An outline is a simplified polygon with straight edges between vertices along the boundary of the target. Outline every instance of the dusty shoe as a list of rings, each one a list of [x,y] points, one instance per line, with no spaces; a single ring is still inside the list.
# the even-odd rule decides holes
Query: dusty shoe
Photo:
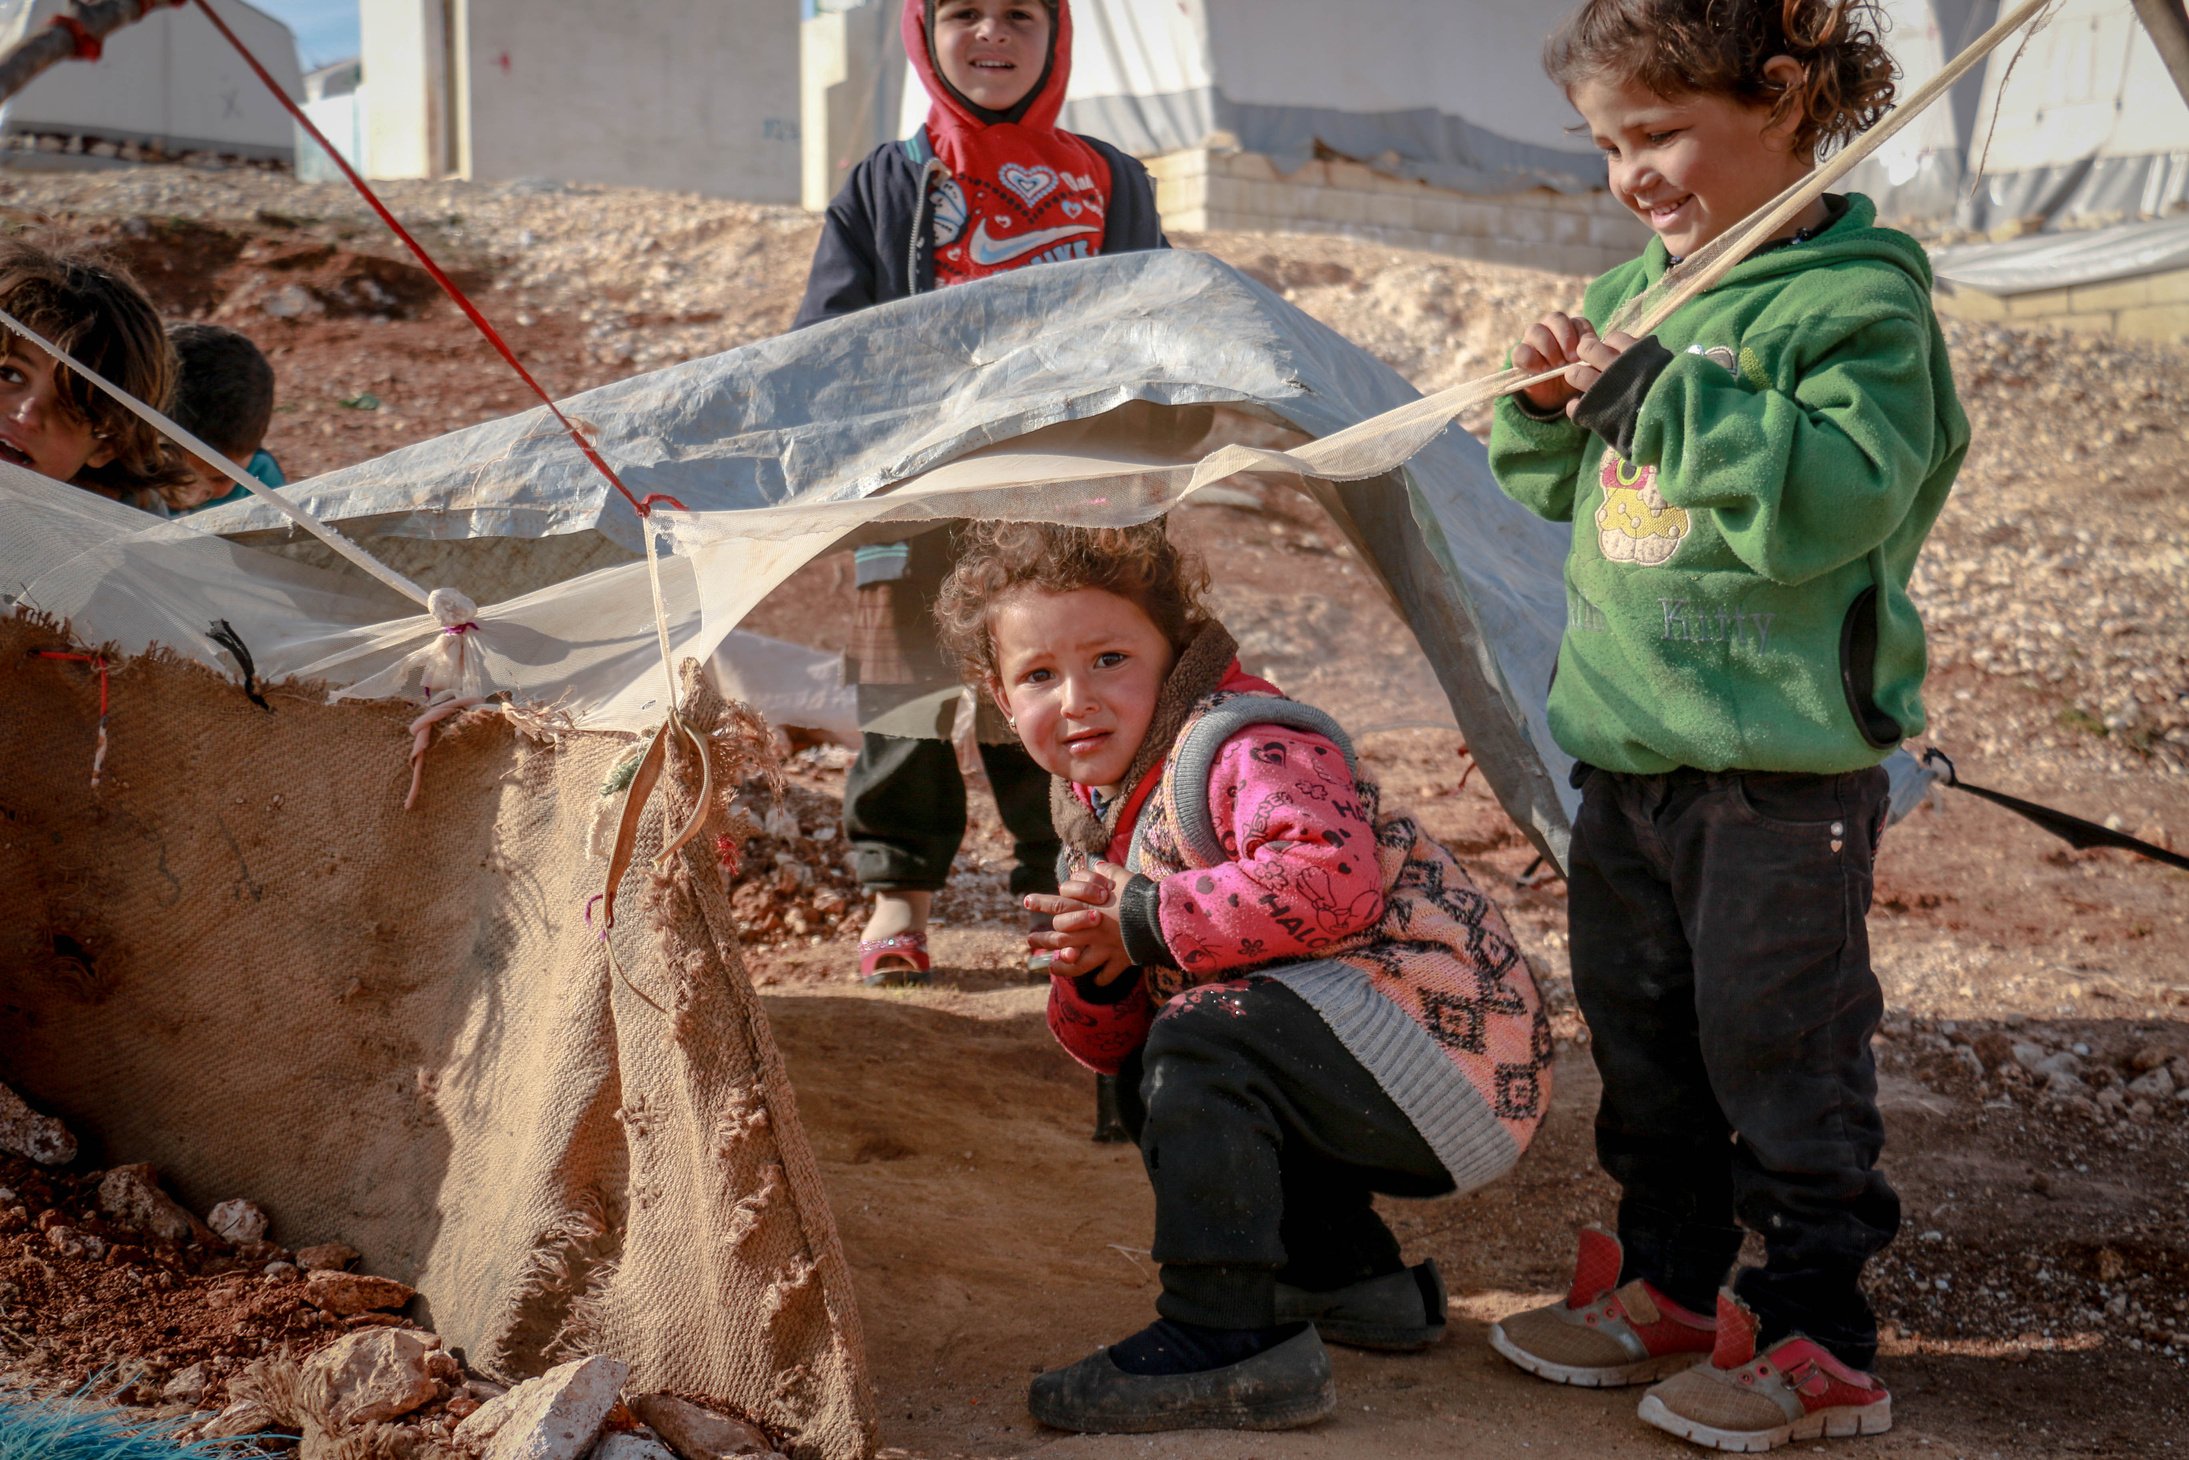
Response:
[[[1789,1336],[1757,1355],[1757,1317],[1728,1291],[1719,1296],[1716,1345],[1710,1361],[1686,1370],[1652,1387],[1640,1402],[1639,1418],[1660,1429],[1709,1448],[1740,1453],[1764,1453],[1799,1439],[1882,1434],[1891,1428],[1890,1393],[1870,1375],[1851,1369],[1804,1336]]]
[[[1055,1428],[1087,1433],[1142,1433],[1186,1429],[1279,1430],[1309,1425],[1331,1413],[1337,1401],[1328,1354],[1312,1326],[1246,1360],[1223,1367],[1179,1374],[1135,1375],[1118,1368],[1106,1347],[1072,1365],[1040,1375],[1029,1388],[1029,1410],[1037,1421]]]
[[[1278,1323],[1311,1322],[1325,1342],[1385,1351],[1417,1351],[1440,1341],[1446,1330],[1447,1293],[1433,1259],[1413,1267],[1332,1290],[1313,1291],[1279,1283],[1276,1288],[1276,1316]]]
[[[1689,1367],[1713,1350],[1715,1321],[1677,1306],[1641,1278],[1614,1289],[1624,1258],[1617,1238],[1593,1225],[1581,1230],[1575,1275],[1566,1300],[1514,1315],[1491,1327],[1491,1347],[1523,1370],[1552,1381],[1586,1387],[1610,1387],[1655,1381]]]

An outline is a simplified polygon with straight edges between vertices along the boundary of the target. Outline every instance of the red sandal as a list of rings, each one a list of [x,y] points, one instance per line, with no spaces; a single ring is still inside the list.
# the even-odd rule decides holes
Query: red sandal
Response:
[[[859,944],[859,974],[862,985],[870,987],[893,987],[926,984],[931,968],[925,932],[914,930]]]

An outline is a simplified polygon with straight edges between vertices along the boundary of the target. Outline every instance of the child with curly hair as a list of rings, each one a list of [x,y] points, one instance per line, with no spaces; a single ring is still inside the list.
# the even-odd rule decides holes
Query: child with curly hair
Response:
[[[0,459],[162,516],[169,514],[160,492],[191,477],[177,450],[126,408],[12,330],[0,331]],[[175,375],[174,356],[154,308],[125,272],[94,253],[68,244],[0,238],[0,308],[134,397],[160,408],[166,404]]]
[[[1232,639],[1201,602],[1206,575],[1152,523],[1123,530],[990,522],[971,529],[936,614],[969,683],[992,698],[1051,782],[1068,871],[1060,893],[1025,898],[1055,924],[1028,941],[1053,955],[1049,1027],[1076,1060],[1118,1077],[1124,1119],[1142,1151],[1156,1202],[1157,1322],[1032,1384],[1029,1407],[1044,1424],[1087,1432],[1136,1432],[1203,1427],[1274,1429],[1312,1423],[1336,1402],[1323,1338],[1376,1349],[1420,1349],[1443,1335],[1446,1299],[1433,1262],[1409,1268],[1371,1202],[1376,1192],[1423,1197],[1476,1188],[1508,1170],[1530,1139],[1548,1103],[1549,1027],[1528,969],[1497,907],[1410,817],[1388,810],[1337,723],[1241,670]]]
[[[1544,517],[1574,524],[1565,577],[1571,610],[1548,705],[1555,738],[1579,762],[1569,881],[1572,976],[1604,1087],[1596,1127],[1599,1160],[1621,1188],[1616,1234],[1587,1230],[1568,1297],[1498,1324],[1492,1345],[1521,1368],[1559,1382],[1596,1386],[1651,1382],[1640,1417],[1701,1444],[1752,1453],[1805,1437],[1885,1431],[1891,1397],[1870,1371],[1879,1339],[1859,1277],[1899,1228],[1900,1202],[1876,1166],[1883,1141],[1871,1041],[1883,1007],[1864,928],[1889,784],[1880,762],[1923,727],[1924,634],[1907,583],[1969,444],[1918,243],[1879,225],[1868,198],[1824,195],[1646,340],[1598,330],[1617,308],[1810,173],[1819,152],[1865,129],[1892,103],[1894,71],[1868,0],[1590,0],[1550,41],[1545,61],[1608,159],[1610,190],[1656,233],[1642,256],[1595,281],[1578,318],[1549,314],[1511,352],[1519,368],[1566,373],[1496,407],[1490,460],[1506,492]],[[1765,1261],[1729,1279],[1747,1228],[1761,1236]]]

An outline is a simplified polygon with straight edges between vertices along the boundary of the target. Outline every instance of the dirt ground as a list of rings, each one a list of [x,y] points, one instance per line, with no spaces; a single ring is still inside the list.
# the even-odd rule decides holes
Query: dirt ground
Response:
[[[1065,1439],[1025,1417],[1024,1382],[1150,1317],[1149,1198],[1132,1150],[1091,1144],[1091,1080],[1052,1046],[1040,1019],[1042,991],[1020,980],[1004,843],[985,798],[938,919],[933,987],[865,992],[850,982],[857,901],[805,896],[797,927],[755,894],[751,958],[827,1176],[861,1297],[888,1445],[899,1455],[1248,1457],[1692,1454],[1633,1421],[1634,1397],[1541,1386],[1496,1360],[1482,1338],[1488,1322],[1563,1289],[1576,1224],[1610,1215],[1610,1193],[1588,1150],[1594,1081],[1566,982],[1562,885],[1515,883],[1535,859],[1445,731],[1378,728],[1391,685],[1422,671],[1408,636],[1302,502],[1282,496],[1262,510],[1190,509],[1180,530],[1219,553],[1219,602],[1236,628],[1312,598],[1341,657],[1314,643],[1250,639],[1250,658],[1358,728],[1369,764],[1503,899],[1557,1009],[1562,1052],[1551,1119],[1512,1177],[1468,1198],[1389,1207],[1411,1256],[1436,1256],[1454,1293],[1451,1338],[1426,1356],[1338,1354],[1339,1416],[1293,1435]],[[2000,809],[1947,791],[1885,841],[1872,932],[1891,1011],[1881,1041],[1891,1174],[1906,1203],[1903,1236],[1873,1270],[1898,1425],[1886,1438],[1837,1445],[1847,1456],[2158,1456],[2189,1443],[2189,1005],[2189,879],[2119,853],[2078,854]],[[1948,330],[1977,443],[1917,577],[1932,634],[1934,732],[1968,777],[2168,841],[2189,834],[2189,350],[1952,324]],[[296,478],[520,408],[520,388],[339,192],[256,176],[150,169],[95,178],[0,174],[0,217],[49,220],[114,241],[169,310],[246,327],[274,358],[284,398],[271,444]],[[458,264],[540,376],[563,393],[768,335],[787,325],[815,225],[798,213],[607,189],[395,185],[390,201]],[[1582,281],[1329,239],[1223,235],[1175,240],[1229,258],[1431,389],[1487,369],[1528,317],[1576,299]],[[812,750],[794,758],[788,816],[755,851],[828,859],[843,756]],[[825,560],[762,606],[754,628],[839,646],[847,610],[838,568]]]

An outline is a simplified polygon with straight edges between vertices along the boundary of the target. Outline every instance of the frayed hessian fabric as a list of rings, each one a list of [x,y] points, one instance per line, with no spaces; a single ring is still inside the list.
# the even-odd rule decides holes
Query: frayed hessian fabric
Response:
[[[567,731],[537,740],[492,711],[451,721],[435,745],[419,810],[405,814],[405,705],[325,705],[314,691],[271,690],[272,715],[207,669],[154,655],[113,665],[108,774],[96,793],[81,773],[96,718],[96,683],[26,653],[61,642],[51,630],[16,619],[0,625],[0,754],[20,770],[1,793],[0,890],[10,990],[0,1009],[0,1076],[119,1159],[146,1160],[195,1208],[248,1192],[289,1246],[339,1237],[424,1296],[424,1319],[483,1372],[514,1380],[576,1352],[606,1352],[632,1364],[634,1385],[723,1399],[791,1438],[798,1456],[846,1460],[872,1453],[877,1426],[849,1273],[784,1070],[738,951],[711,835],[694,838],[660,877],[646,871],[662,843],[663,801],[649,807],[614,940],[629,987],[615,978],[585,910],[605,871],[586,849],[609,775],[634,744],[626,735]],[[715,787],[737,784],[737,712],[687,674],[686,721],[716,748]],[[700,780],[689,756],[671,760],[667,814],[682,826]]]

